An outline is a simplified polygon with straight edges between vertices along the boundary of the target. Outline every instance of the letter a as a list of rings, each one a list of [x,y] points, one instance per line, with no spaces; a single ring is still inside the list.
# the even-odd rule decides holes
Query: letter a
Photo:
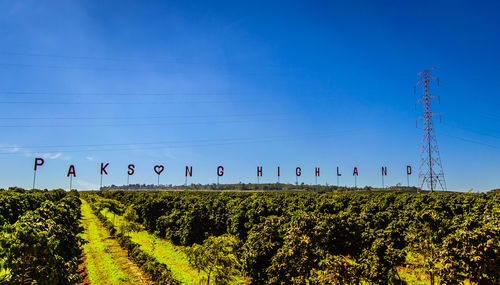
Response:
[[[70,177],[71,174],[73,177],[77,177],[76,176],[75,166],[74,165],[70,165],[69,169],[68,170],[67,177]]]
[[[353,174],[353,176],[358,176],[358,171],[357,167],[354,167]]]

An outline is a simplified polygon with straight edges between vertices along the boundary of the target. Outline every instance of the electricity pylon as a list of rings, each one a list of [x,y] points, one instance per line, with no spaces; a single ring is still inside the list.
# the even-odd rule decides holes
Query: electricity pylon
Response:
[[[415,86],[415,93],[417,85],[421,85],[422,91],[422,96],[416,103],[422,102],[425,113],[416,120],[423,120],[423,131],[422,144],[421,159],[419,171],[419,185],[422,190],[426,183],[428,189],[432,192],[436,189],[441,188],[441,190],[446,191],[446,184],[436,137],[433,121],[433,116],[441,116],[440,114],[431,112],[431,101],[436,98],[440,100],[438,95],[432,95],[430,92],[430,83],[435,80],[437,81],[437,86],[439,86],[439,78],[430,76],[430,72],[435,68],[431,68],[417,73],[422,78]]]

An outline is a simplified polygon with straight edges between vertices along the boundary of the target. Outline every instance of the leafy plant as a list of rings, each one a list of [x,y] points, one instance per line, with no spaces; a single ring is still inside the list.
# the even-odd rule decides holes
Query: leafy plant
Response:
[[[195,244],[190,248],[186,249],[187,254],[191,264],[200,271],[205,272],[207,276],[206,280],[206,284],[209,285],[212,279],[215,284],[228,284],[236,278],[234,278],[238,273],[239,264],[238,259],[235,254],[235,248],[239,242],[234,236],[228,235],[223,235],[216,237],[212,236],[205,240],[202,245]]]

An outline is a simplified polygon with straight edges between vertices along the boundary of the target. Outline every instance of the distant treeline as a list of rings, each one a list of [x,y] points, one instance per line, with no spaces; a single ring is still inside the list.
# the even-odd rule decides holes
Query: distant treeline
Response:
[[[364,191],[364,192],[377,191],[402,191],[417,192],[420,188],[412,186],[410,187],[397,185],[397,186],[386,187],[385,189],[366,186],[359,188],[331,185],[314,185],[302,183],[298,185],[292,184],[263,183],[259,184],[253,183],[240,183],[233,184],[191,184],[186,187],[185,185],[174,185],[170,184],[166,185],[140,184],[134,184],[118,186],[119,185],[103,186],[100,190],[187,190],[202,190],[227,191],[231,190],[235,191],[277,191],[292,192],[296,191],[303,192],[333,192],[337,191],[341,192]]]

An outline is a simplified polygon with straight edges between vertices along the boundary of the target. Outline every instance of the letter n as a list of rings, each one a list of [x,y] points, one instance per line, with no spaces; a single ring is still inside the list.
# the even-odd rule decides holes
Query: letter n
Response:
[[[382,166],[381,172],[382,170],[382,176],[387,176],[387,167],[386,166]]]
[[[190,177],[192,177],[192,166],[186,166],[185,173],[186,178],[189,174]]]

